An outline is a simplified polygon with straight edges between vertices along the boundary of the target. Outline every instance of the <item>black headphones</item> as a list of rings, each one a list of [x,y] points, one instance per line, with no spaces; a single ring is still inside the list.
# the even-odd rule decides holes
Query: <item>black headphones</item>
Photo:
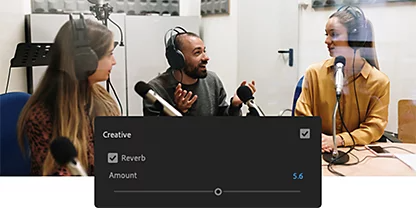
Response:
[[[370,45],[371,41],[368,41],[368,26],[367,21],[364,15],[364,13],[360,8],[355,6],[346,5],[341,7],[337,10],[337,12],[341,11],[345,11],[349,13],[353,16],[355,20],[355,24],[353,28],[349,28],[348,35],[348,43],[351,48],[357,49],[363,47],[370,47]]]
[[[81,12],[80,19],[75,20],[70,13],[70,20],[72,27],[73,34],[74,54],[74,66],[76,74],[78,80],[85,80],[96,71],[98,64],[98,58],[95,52],[90,48],[89,41],[88,37],[86,24],[84,18],[84,16]]]
[[[185,65],[185,58],[182,52],[177,48],[176,37],[181,34],[186,34],[187,32],[185,29],[179,26],[177,26],[173,28],[168,30],[165,34],[164,40],[165,44],[166,52],[165,50],[165,55],[169,64],[171,68],[176,69],[182,69]],[[170,36],[169,40],[166,40],[166,36],[170,31]]]

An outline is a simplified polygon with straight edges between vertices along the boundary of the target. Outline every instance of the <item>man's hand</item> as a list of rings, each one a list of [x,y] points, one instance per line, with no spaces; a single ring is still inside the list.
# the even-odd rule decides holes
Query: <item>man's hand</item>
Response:
[[[198,96],[196,95],[195,94],[192,98],[192,93],[191,91],[187,92],[186,90],[182,90],[181,85],[180,83],[179,83],[176,88],[174,95],[174,100],[176,104],[177,109],[181,111],[182,113],[186,113],[196,100],[197,100]]]
[[[240,86],[244,86],[247,85],[251,90],[253,94],[256,92],[255,83],[254,79],[252,82],[247,84],[246,80],[245,82],[244,80],[240,85]],[[235,92],[232,102],[232,106],[236,107],[240,106],[243,102],[240,99],[236,93]]]

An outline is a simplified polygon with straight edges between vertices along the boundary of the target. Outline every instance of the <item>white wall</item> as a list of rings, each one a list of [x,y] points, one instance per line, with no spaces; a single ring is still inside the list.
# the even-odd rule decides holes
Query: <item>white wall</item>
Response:
[[[209,70],[216,72],[224,83],[229,100],[234,95],[241,81],[245,80],[248,81],[255,80],[258,89],[255,95],[256,102],[263,110],[266,115],[276,115],[282,110],[286,108],[291,108],[293,96],[294,87],[297,81],[297,55],[298,51],[297,30],[297,4],[288,4],[288,0],[284,4],[280,6],[278,1],[272,0],[266,0],[255,2],[244,0],[230,1],[230,15],[223,15],[207,16],[202,18],[202,23],[201,34],[207,47],[207,51],[210,58]],[[294,67],[288,67],[287,59],[287,55],[278,54],[277,51],[281,49],[287,50],[289,48],[294,48],[295,52]],[[295,25],[290,22],[292,18],[286,18],[291,16],[296,23]],[[243,113],[245,114],[247,107],[243,107]]]
[[[404,3],[384,4],[381,3],[377,4],[360,6],[366,16],[373,24],[374,28],[376,49],[381,70],[389,77],[391,84],[391,96],[389,110],[389,121],[386,130],[394,132],[398,131],[398,109],[397,105],[399,100],[409,98],[416,99],[416,87],[414,83],[416,79],[416,69],[413,67],[416,66],[416,43],[414,39],[416,32],[416,3]],[[308,66],[313,63],[329,58],[327,50],[324,43],[325,25],[328,18],[337,8],[319,9],[314,10],[310,6],[305,10],[301,10],[300,15],[300,52],[299,67],[300,76],[302,76]]]
[[[390,78],[391,84],[391,98],[389,110],[389,122],[386,130],[390,131],[397,132],[397,104],[400,99],[416,99],[416,87],[412,84],[416,78],[416,72],[411,66],[416,66],[416,42],[413,40],[416,33],[416,3],[398,3],[382,4],[379,3],[361,6],[368,19],[372,21],[374,27],[376,47],[381,70]],[[256,15],[254,14],[239,14],[238,11],[237,1],[230,1],[230,15],[203,17],[202,22],[201,34],[206,44],[208,53],[211,58],[209,66],[210,70],[217,72],[223,81],[229,97],[233,95],[238,84],[240,55],[239,54],[240,50],[244,50],[238,43],[239,36],[238,31],[239,24],[238,15]],[[324,29],[328,16],[336,10],[336,8],[312,9],[310,5],[311,0],[299,0],[299,2],[305,2],[310,4],[307,8],[299,10],[299,49],[296,57],[298,66],[298,79],[302,76],[308,66],[313,63],[329,58],[324,41],[325,35]],[[285,96],[276,99],[283,100],[290,100],[293,98]]]
[[[2,28],[2,32],[0,36],[0,44],[1,48],[0,53],[0,93],[4,93],[6,86],[8,71],[10,64],[10,60],[13,58],[16,47],[17,44],[25,41],[24,34],[24,22],[25,14],[29,14],[31,10],[31,5],[29,0],[13,0],[3,4],[0,8],[0,28]],[[11,71],[11,77],[8,91],[27,91],[26,80],[26,72],[25,68],[13,68]]]
[[[257,91],[254,96],[256,104],[261,107],[265,115],[272,116],[277,116],[285,109],[291,109],[293,99],[293,95],[297,81],[298,71],[298,11],[298,6],[297,1],[289,0],[259,0],[255,2],[248,0],[239,0],[238,10],[239,14],[238,23],[238,70],[237,81],[246,80],[255,80]],[[294,58],[293,61],[293,66],[289,66],[289,55],[280,53],[277,51],[286,51],[290,48],[293,49]]]
[[[237,12],[238,5],[236,0],[231,0],[229,10],[231,15],[207,16],[202,18],[202,24],[200,34],[207,48],[207,52],[210,59],[208,66],[209,70],[216,72],[221,79],[227,92],[227,103],[232,96],[233,96],[238,85],[237,81],[238,67],[238,36],[237,32],[238,22],[238,10]]]
[[[179,9],[180,16],[200,16],[201,0],[180,0]]]
[[[25,32],[24,28],[25,14],[31,14],[31,0],[11,0],[4,4],[0,8],[0,28],[7,28],[0,36],[0,43],[1,47],[0,54],[0,94],[5,91],[10,60],[13,58],[17,43],[26,41],[24,36]],[[10,71],[12,72],[8,91],[27,91],[26,68],[14,68]],[[200,16],[200,0],[181,0],[180,7],[180,16]]]
[[[376,46],[381,70],[389,76],[391,83],[391,104],[389,110],[389,123],[386,130],[397,132],[397,102],[401,99],[409,98],[416,99],[416,88],[413,83],[416,78],[416,70],[412,69],[416,64],[416,43],[413,39],[416,32],[416,3],[393,3],[387,4],[366,5],[361,6],[367,17],[373,22],[375,33]],[[200,33],[207,47],[207,51],[210,58],[209,69],[216,72],[223,81],[229,98],[233,95],[238,84],[238,56],[239,52],[238,39],[238,9],[237,0],[231,0],[230,5],[230,15],[203,17]],[[299,17],[299,49],[297,55],[298,73],[301,77],[309,65],[329,57],[324,42],[324,27],[328,17],[336,8],[330,8],[313,10],[310,5],[311,0],[298,0],[309,4],[309,8],[300,10]],[[0,7],[0,28],[7,28],[7,32],[1,33],[0,42],[2,48],[0,52],[0,91],[4,92],[10,60],[13,56],[17,43],[24,41],[24,15],[30,13],[30,0],[14,0]],[[12,73],[9,91],[26,91],[26,74],[25,69],[12,69]],[[200,0],[181,0],[180,9],[180,14],[184,16],[197,16],[200,12]],[[280,99],[293,99],[288,97],[281,97]],[[252,14],[239,14],[243,15],[254,15]]]

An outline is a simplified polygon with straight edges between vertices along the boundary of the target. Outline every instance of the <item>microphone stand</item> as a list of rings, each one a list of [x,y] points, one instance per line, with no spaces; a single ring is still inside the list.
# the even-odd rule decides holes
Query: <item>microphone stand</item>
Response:
[[[246,115],[247,116],[260,116],[258,112],[257,112],[255,108],[251,107],[249,107],[248,112]]]
[[[102,22],[104,26],[108,28],[108,20],[109,20],[119,29],[121,37],[120,46],[124,46],[123,39],[123,33],[121,27],[116,23],[109,18],[110,15],[113,11],[113,7],[108,3],[104,3],[106,4],[95,4],[92,6],[90,6],[90,10],[95,17],[100,21]],[[118,102],[120,107],[121,115],[123,115],[123,110],[122,105],[112,84],[111,83],[110,78],[110,74],[106,82],[106,88],[107,92],[110,92],[110,87],[111,87]],[[115,48],[116,46],[116,41],[114,46]]]
[[[108,28],[108,20],[110,15],[113,11],[113,7],[107,3],[106,3],[102,5],[95,4],[92,6],[90,6],[90,10],[96,18],[100,21]],[[110,84],[110,74],[106,83],[106,88],[107,92],[109,92]]]
[[[258,107],[248,107],[248,111],[249,110],[247,114],[245,115],[248,116],[258,116],[262,117],[266,116],[264,114],[260,108],[261,107],[256,106]]]
[[[349,161],[349,157],[345,152],[337,150],[336,135],[336,113],[338,109],[340,95],[337,95],[336,103],[335,104],[333,114],[332,122],[333,140],[334,149],[333,149],[332,153],[323,153],[323,158],[326,162],[334,164],[344,164]]]

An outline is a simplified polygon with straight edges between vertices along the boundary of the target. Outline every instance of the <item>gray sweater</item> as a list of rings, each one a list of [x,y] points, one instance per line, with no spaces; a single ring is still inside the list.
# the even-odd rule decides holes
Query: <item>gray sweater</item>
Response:
[[[198,97],[186,114],[181,113],[185,116],[241,116],[242,114],[240,109],[242,105],[238,107],[233,107],[226,102],[226,93],[222,83],[218,76],[213,71],[208,71],[207,77],[203,79],[199,79],[195,84],[189,85],[182,84],[182,89],[188,91],[192,91],[193,95],[198,95]],[[171,105],[176,108],[176,105],[174,101],[174,92],[179,82],[174,77],[170,68],[167,71],[153,79],[148,83],[152,89]],[[151,116],[166,115],[154,106],[156,105],[151,103],[145,98],[143,101],[143,112],[144,116]]]

